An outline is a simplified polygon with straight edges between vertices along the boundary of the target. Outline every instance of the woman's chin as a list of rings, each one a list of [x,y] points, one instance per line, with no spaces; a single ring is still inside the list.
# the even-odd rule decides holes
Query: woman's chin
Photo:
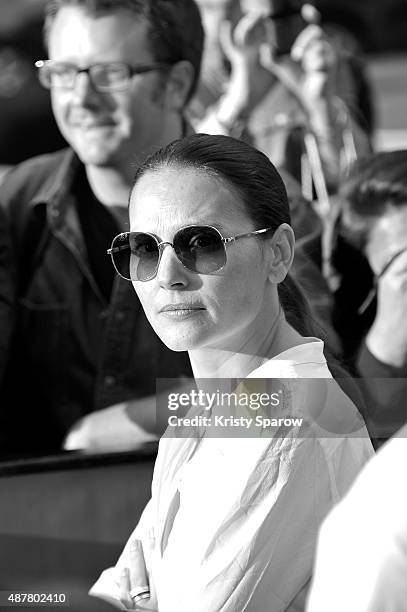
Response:
[[[200,348],[204,343],[204,334],[202,334],[202,330],[196,331],[193,333],[185,333],[180,328],[171,330],[167,328],[163,329],[154,329],[163,343],[171,350],[175,352],[191,351]]]
[[[179,352],[190,351],[199,348],[199,343],[194,342],[189,340],[189,341],[180,338],[166,337],[161,337],[162,342],[171,350],[175,352]]]
[[[171,350],[175,352],[184,352],[190,350],[189,345],[186,344],[172,339],[171,340],[164,338],[161,337],[162,342]]]

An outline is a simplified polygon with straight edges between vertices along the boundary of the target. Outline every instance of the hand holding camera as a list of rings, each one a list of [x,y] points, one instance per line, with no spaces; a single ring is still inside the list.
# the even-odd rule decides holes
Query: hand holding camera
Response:
[[[255,11],[244,14],[233,27],[230,21],[224,22],[220,33],[223,50],[231,66],[231,75],[226,94],[221,101],[219,109],[219,117],[225,123],[249,114],[278,79],[296,97],[306,113],[313,111],[314,105],[320,100],[334,96],[334,84],[337,59],[335,50],[318,24],[320,14],[313,6],[306,4],[302,6],[293,0],[270,0],[270,11]]]

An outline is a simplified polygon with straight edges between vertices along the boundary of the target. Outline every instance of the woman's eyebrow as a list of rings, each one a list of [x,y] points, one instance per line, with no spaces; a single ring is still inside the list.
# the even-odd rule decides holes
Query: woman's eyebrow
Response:
[[[218,220],[212,219],[204,219],[206,220],[201,219],[197,219],[195,220],[191,220],[189,224],[187,225],[198,226],[210,226],[215,228],[223,234],[224,233],[229,233],[230,235],[231,231],[230,228],[227,227]]]

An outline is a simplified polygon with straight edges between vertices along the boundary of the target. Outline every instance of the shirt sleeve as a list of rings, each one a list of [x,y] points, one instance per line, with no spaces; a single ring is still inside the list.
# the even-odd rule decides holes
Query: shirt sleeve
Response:
[[[370,612],[402,612],[406,611],[407,593],[407,489],[403,485],[405,478],[405,467],[407,459],[406,427],[400,439],[392,439],[365,468],[346,497],[326,519],[320,533],[313,582],[306,612],[341,612],[345,611]]]
[[[396,368],[377,359],[369,350],[364,341],[357,359],[357,368],[361,378],[361,384],[365,398],[366,412],[366,419],[370,434],[376,438],[389,439],[405,422],[405,401],[407,386],[407,366]]]
[[[123,569],[130,566],[130,543],[136,539],[141,540],[150,584],[150,590],[152,594],[149,605],[153,611],[156,607],[151,576],[151,554],[154,544],[154,535],[152,525],[152,501],[150,500],[145,508],[138,524],[132,533],[115,566],[104,570],[94,585],[90,589],[89,594],[102,599],[108,602],[118,609],[127,609],[120,603],[120,576]]]
[[[370,352],[365,342],[363,342],[357,360],[357,368],[361,375],[367,378],[375,377],[376,378],[388,378],[392,377],[396,378],[405,377],[407,374],[407,365],[401,368],[397,368],[379,360]]]

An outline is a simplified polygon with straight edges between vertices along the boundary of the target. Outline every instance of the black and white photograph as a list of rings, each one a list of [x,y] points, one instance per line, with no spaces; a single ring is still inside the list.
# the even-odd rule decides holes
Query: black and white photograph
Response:
[[[407,612],[407,52],[407,0],[0,0],[0,612],[18,610],[76,612]]]

